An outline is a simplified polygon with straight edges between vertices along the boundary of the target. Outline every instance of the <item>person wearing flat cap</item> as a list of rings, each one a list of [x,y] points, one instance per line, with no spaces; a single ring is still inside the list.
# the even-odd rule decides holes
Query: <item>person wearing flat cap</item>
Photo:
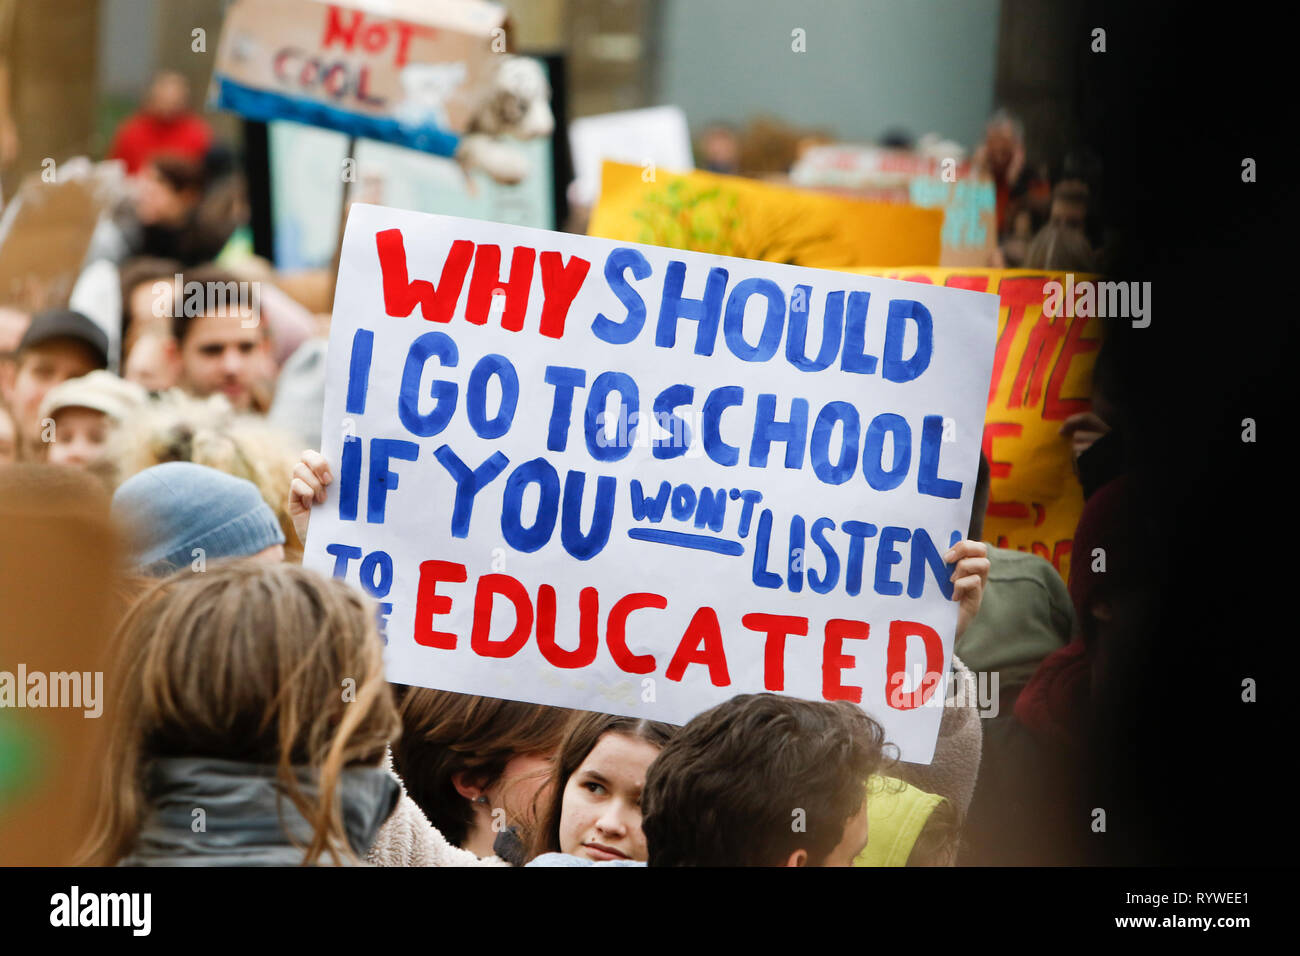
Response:
[[[105,369],[108,364],[108,340],[103,330],[83,314],[69,309],[52,309],[36,314],[19,342],[14,367],[9,368],[0,389],[14,416],[19,460],[41,460],[42,430],[40,406],[48,391],[56,385],[98,369]]]
[[[148,395],[141,385],[124,380],[105,370],[95,370],[83,376],[65,381],[51,388],[41,403],[39,417],[42,422],[48,422],[48,440],[45,444],[47,459],[50,463],[85,467],[99,464],[104,457],[108,435],[111,428],[125,419],[129,413],[145,404]]]

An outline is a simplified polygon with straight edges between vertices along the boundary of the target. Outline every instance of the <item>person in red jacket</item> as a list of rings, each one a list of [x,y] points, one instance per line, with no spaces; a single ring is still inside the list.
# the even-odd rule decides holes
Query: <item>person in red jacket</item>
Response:
[[[153,157],[162,154],[177,156],[199,163],[203,160],[213,142],[213,134],[207,123],[191,110],[189,102],[190,92],[187,80],[179,73],[164,70],[154,77],[141,109],[122,122],[114,138],[107,158],[125,160],[128,175],[134,175]]]

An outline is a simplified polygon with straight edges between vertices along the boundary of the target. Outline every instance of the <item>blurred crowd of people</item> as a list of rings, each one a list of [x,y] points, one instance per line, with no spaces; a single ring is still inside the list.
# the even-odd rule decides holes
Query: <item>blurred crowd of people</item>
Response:
[[[123,569],[99,568],[113,580],[106,618],[115,622],[102,779],[81,860],[107,864],[360,862],[388,865],[931,865],[1062,862],[1076,859],[1065,824],[1074,756],[1085,742],[1093,693],[1104,682],[1135,575],[1125,556],[1131,503],[1123,472],[1124,390],[1105,346],[1098,361],[1092,412],[1066,423],[1087,501],[1076,535],[1076,555],[1104,545],[1110,558],[1106,576],[1074,561],[1068,584],[1041,558],[980,542],[990,474],[985,461],[969,538],[949,552],[964,609],[950,680],[973,687],[977,673],[1001,675],[995,714],[980,713],[974,690],[945,711],[934,763],[924,767],[895,760],[879,725],[857,706],[743,694],[680,726],[386,683],[372,609],[356,591],[299,567],[309,509],[327,498],[333,474],[319,453],[328,321],[285,292],[270,268],[231,249],[249,211],[233,154],[193,110],[183,78],[164,73],[115,136],[108,156],[123,161],[133,187],[108,228],[95,233],[92,260],[112,265],[118,286],[109,301],[0,315],[0,396],[0,525],[74,506],[120,537]],[[1105,238],[1095,210],[1099,171],[1084,158],[1069,158],[1058,172],[1033,164],[1017,119],[999,111],[972,155],[973,166],[995,182],[998,241],[1006,266],[1088,271],[1098,267]],[[718,124],[701,132],[699,166],[718,172],[741,172],[737,131]],[[84,531],[50,523],[42,535],[51,554],[82,547]],[[207,807],[206,830],[190,826],[194,806]]]

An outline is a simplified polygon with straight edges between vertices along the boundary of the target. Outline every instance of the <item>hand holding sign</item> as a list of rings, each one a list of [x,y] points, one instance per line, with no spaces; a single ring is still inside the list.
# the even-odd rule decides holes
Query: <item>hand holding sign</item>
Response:
[[[987,582],[990,564],[987,554],[987,546],[983,542],[964,539],[959,542],[944,555],[944,563],[949,564],[956,563],[950,579],[954,586],[953,600],[959,602],[960,608],[955,638],[960,638],[981,606],[983,590]]]
[[[288,511],[300,541],[305,542],[310,518],[310,510],[313,504],[324,504],[326,500],[325,486],[329,485],[334,478],[327,462],[316,450],[304,450],[300,461],[294,468],[289,491]]]
[[[934,748],[954,631],[977,609],[987,564],[977,543],[961,543],[969,520],[996,323],[996,298],[975,293],[356,205],[348,221],[331,333],[324,421],[354,423],[347,436],[325,427],[324,463],[306,459],[294,479],[295,513],[303,517],[333,476],[332,492],[312,523],[306,563],[359,584],[380,602],[390,680],[680,723],[735,693],[761,690],[858,702],[882,723],[908,760],[927,762]]]

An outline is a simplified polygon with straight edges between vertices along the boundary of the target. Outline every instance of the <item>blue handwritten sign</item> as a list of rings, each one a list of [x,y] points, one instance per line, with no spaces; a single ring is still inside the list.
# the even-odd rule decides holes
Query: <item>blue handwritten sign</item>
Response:
[[[957,615],[944,554],[968,528],[997,323],[998,298],[969,291],[708,255],[356,204],[347,223],[331,330],[322,449],[337,478],[313,513],[305,563],[358,584],[379,601],[390,679],[409,684],[680,722],[737,693],[765,691],[856,702],[878,719],[909,761],[929,762],[935,744]]]

